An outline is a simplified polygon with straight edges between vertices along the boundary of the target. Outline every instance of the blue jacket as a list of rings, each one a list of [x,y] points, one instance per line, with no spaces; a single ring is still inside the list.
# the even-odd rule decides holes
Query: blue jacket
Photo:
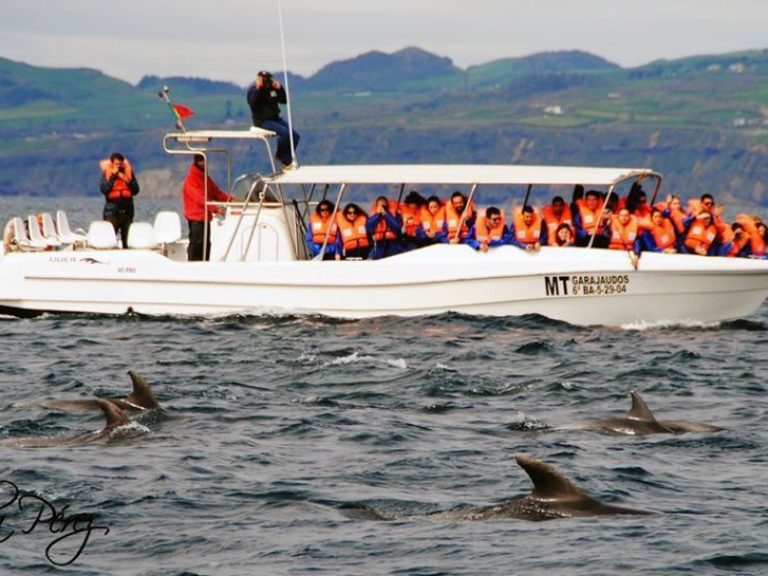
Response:
[[[377,241],[373,239],[373,247],[371,253],[370,258],[375,260],[398,254],[404,251],[399,239],[402,235],[402,231],[403,223],[400,214],[394,216],[390,213],[386,212],[382,215],[378,213],[369,216],[366,225],[366,229],[369,236],[372,240],[375,232],[377,227],[382,220],[386,223],[387,228],[395,234],[398,239],[388,240],[386,239]]]

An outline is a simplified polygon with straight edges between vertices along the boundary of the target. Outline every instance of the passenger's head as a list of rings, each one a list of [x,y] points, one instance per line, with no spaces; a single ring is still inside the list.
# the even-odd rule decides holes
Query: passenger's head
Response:
[[[731,225],[732,232],[733,231],[734,232],[734,236],[736,237],[740,237],[744,234],[744,229],[743,225],[737,222],[736,222]]]
[[[423,196],[413,189],[405,198],[404,202],[412,208],[415,208],[421,206],[425,203]]]
[[[323,200],[316,206],[316,210],[317,215],[323,218],[329,218],[333,211],[333,204],[328,200]]]
[[[663,221],[664,218],[662,213],[659,209],[655,208],[653,208],[651,214],[651,219],[653,223],[653,224],[658,226],[662,225]]]
[[[584,198],[584,186],[580,184],[576,184],[573,191],[572,196],[572,201],[575,202]]]
[[[344,210],[344,215],[348,220],[352,221],[356,219],[361,212],[356,204],[351,203],[347,204]]]
[[[597,210],[600,199],[600,193],[596,190],[591,190],[586,193],[585,198],[585,202],[587,207],[591,210]]]
[[[672,195],[670,197],[669,205],[670,209],[672,209],[677,210],[681,208],[681,201],[679,197],[680,196]]]
[[[756,223],[756,228],[758,233],[761,237],[766,238],[766,234],[768,231],[768,227],[767,229],[766,224],[761,221],[760,221]]]
[[[527,205],[522,208],[522,215],[523,221],[527,227],[533,224],[535,218],[534,209],[529,205]]]
[[[125,160],[124,156],[118,152],[113,152],[110,157],[110,161],[114,169],[119,169],[123,167]]]
[[[706,193],[701,196],[700,201],[703,210],[710,211],[714,208],[715,204],[714,197],[710,194]]]
[[[712,216],[710,212],[704,211],[698,215],[698,220],[702,222],[704,225],[708,225],[712,223]]]
[[[427,208],[430,214],[434,215],[440,210],[441,206],[441,202],[437,196],[430,196],[427,200]]]
[[[452,195],[450,200],[453,207],[459,213],[463,212],[466,206],[466,198],[463,193],[459,191],[455,191]]]
[[[388,199],[384,196],[380,196],[376,198],[375,206],[377,210],[383,208],[384,210],[388,210],[389,206]]]
[[[205,156],[202,154],[196,153],[193,158],[193,163],[198,167],[202,169],[205,165]]]
[[[560,196],[555,196],[552,200],[552,211],[556,217],[560,217],[564,211],[565,205],[564,199]]]
[[[566,223],[561,223],[556,230],[556,243],[560,246],[571,244],[573,239],[573,232],[570,226]]]
[[[491,206],[486,209],[486,218],[487,224],[489,228],[493,228],[500,223],[502,219],[501,212],[498,207]]]
[[[619,210],[618,215],[618,219],[621,224],[625,225],[629,223],[631,219],[631,215],[628,208],[624,207]]]

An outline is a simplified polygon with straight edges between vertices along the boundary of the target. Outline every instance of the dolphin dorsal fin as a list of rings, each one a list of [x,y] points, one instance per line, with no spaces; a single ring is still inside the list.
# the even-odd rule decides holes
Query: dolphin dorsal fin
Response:
[[[123,411],[113,403],[108,400],[97,397],[96,402],[98,406],[102,411],[106,418],[106,423],[108,428],[123,426],[129,424],[130,421]]]
[[[551,500],[578,497],[586,497],[583,491],[570,481],[558,470],[552,466],[536,459],[526,454],[517,454],[515,458],[518,464],[523,468],[530,478],[534,486],[531,496],[537,498]]]
[[[133,391],[129,396],[125,398],[125,401],[139,408],[148,409],[155,409],[160,406],[154,395],[148,382],[139,373],[129,369],[128,374],[132,381]]]
[[[627,414],[628,419],[638,420],[650,422],[657,422],[655,417],[642,398],[636,390],[631,390],[630,394],[632,401],[632,406],[630,410]]]

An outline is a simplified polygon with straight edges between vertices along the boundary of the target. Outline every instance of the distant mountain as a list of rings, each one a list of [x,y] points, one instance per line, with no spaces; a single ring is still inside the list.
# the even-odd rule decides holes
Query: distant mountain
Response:
[[[233,82],[216,81],[203,78],[174,76],[168,77],[160,77],[152,75],[148,75],[141,78],[136,88],[157,92],[165,86],[170,86],[177,90],[202,96],[206,95],[227,94],[238,93],[242,92],[242,88]]]
[[[506,58],[461,70],[451,60],[415,47],[388,54],[376,51],[331,63],[307,78],[290,74],[292,113],[303,141],[299,153],[302,163],[411,162],[468,162],[581,165],[648,165],[665,173],[665,191],[709,190],[724,196],[731,206],[742,200],[768,205],[768,108],[765,97],[768,78],[768,51],[761,50],[656,61],[629,70],[582,51],[546,52],[518,58]],[[244,86],[202,78],[145,76],[136,87],[95,70],[36,67],[0,58],[0,194],[56,195],[96,193],[93,182],[98,160],[116,149],[130,157],[141,177],[142,194],[177,193],[173,180],[182,178],[186,164],[164,153],[158,142],[165,130],[173,129],[175,118],[155,94],[166,84],[171,87],[173,100],[195,110],[186,127],[244,129],[251,125]]]
[[[80,107],[96,94],[100,95],[106,92],[125,94],[133,92],[134,88],[128,83],[108,76],[97,70],[82,68],[57,68],[37,67],[0,58],[0,107],[21,107],[37,103],[56,103],[60,109],[64,103]]]
[[[327,65],[306,80],[306,90],[366,91],[389,92],[396,91],[409,83],[448,76],[457,76],[462,73],[461,69],[455,66],[450,58],[437,56],[419,48],[410,47],[391,54],[375,51],[371,51],[351,59],[337,61]]]

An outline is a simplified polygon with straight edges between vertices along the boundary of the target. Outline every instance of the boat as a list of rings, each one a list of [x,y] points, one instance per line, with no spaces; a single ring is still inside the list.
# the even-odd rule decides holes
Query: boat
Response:
[[[525,189],[525,205],[534,191],[581,185],[601,188],[611,193],[637,182],[655,182],[654,198],[661,184],[662,175],[648,168],[577,167],[502,165],[309,165],[283,171],[275,167],[270,144],[272,133],[256,128],[248,130],[219,130],[169,131],[162,143],[168,154],[225,155],[228,188],[239,200],[222,204],[226,215],[212,222],[210,260],[188,263],[179,214],[161,211],[153,222],[135,222],[130,229],[127,249],[120,249],[110,224],[93,221],[86,234],[78,236],[61,227],[27,236],[37,226],[32,216],[25,225],[18,216],[9,220],[0,257],[0,313],[24,317],[47,313],[172,315],[307,314],[353,319],[389,315],[408,317],[452,312],[471,315],[508,316],[535,314],[577,325],[622,325],[724,321],[754,314],[768,295],[768,261],[646,252],[638,258],[628,252],[587,247],[543,247],[535,253],[504,245],[483,253],[463,244],[433,244],[381,260],[331,261],[310,257],[305,243],[306,219],[320,197],[334,197],[337,208],[360,186],[377,186],[384,190],[429,187],[465,190],[472,201],[488,190]],[[244,147],[251,153],[253,147],[264,146],[270,162],[264,173],[251,172],[232,178],[231,155]]]

